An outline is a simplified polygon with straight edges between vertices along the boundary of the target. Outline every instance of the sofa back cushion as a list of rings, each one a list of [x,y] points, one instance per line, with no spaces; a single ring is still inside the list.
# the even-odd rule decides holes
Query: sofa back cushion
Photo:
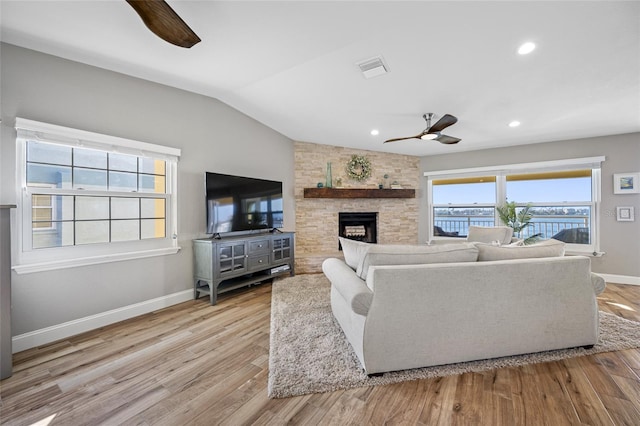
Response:
[[[533,258],[556,257],[564,256],[565,250],[565,243],[554,239],[550,239],[542,242],[530,245],[514,246],[494,246],[490,244],[478,243],[476,245],[479,250],[478,261],[488,261],[518,259]]]
[[[362,259],[368,250],[374,244],[371,244],[342,237],[339,237],[340,245],[341,245],[345,261],[345,263],[355,271],[360,263],[361,263]]]
[[[470,242],[491,243],[495,241],[498,241],[500,245],[510,244],[513,233],[513,228],[506,226],[483,227],[471,225],[473,226],[469,226],[467,241]]]
[[[363,257],[356,271],[357,275],[362,279],[366,279],[369,267],[375,265],[405,265],[462,262],[473,262],[477,261],[478,255],[478,250],[473,243],[456,243],[444,245],[397,245],[371,244],[368,250]]]

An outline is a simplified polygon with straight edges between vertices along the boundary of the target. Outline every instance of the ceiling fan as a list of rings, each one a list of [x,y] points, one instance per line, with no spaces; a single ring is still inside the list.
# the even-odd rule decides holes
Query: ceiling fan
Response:
[[[431,124],[431,120],[434,114],[432,113],[428,113],[423,115],[427,125],[424,131],[419,134],[414,136],[390,139],[385,141],[384,143],[411,139],[436,140],[441,143],[446,144],[457,144],[461,139],[443,134],[441,134],[441,131],[457,122],[457,118],[449,114],[446,114],[441,118],[432,126]]]
[[[147,27],[155,34],[164,40],[175,45],[186,48],[190,48],[201,40],[170,6],[163,0],[126,0],[140,16]]]

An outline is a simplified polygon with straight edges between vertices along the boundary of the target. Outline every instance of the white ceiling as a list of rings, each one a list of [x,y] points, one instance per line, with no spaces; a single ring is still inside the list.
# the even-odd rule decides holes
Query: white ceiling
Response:
[[[1,1],[1,38],[5,42],[215,97],[294,140],[413,155],[428,155],[640,131],[640,2],[631,1],[540,1],[536,2],[434,1],[191,1],[169,0],[171,6],[203,40],[191,49],[176,48],[153,35],[124,0],[94,1]],[[410,140],[382,145],[385,139],[418,134],[426,127],[422,115],[427,112],[455,115],[460,121],[442,132],[463,139],[458,145],[443,145],[433,141]],[[388,74],[365,80],[356,63],[381,54],[391,70]],[[533,40],[538,48],[527,57],[516,54],[519,44]],[[513,119],[523,123],[518,128],[507,127]],[[380,129],[378,137],[369,134],[372,128]]]

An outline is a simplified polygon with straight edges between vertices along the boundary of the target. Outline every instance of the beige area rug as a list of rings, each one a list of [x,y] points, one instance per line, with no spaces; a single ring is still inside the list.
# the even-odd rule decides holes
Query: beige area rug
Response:
[[[369,377],[364,373],[353,351],[333,317],[330,306],[330,284],[323,274],[312,274],[275,280],[272,287],[272,295],[268,395],[271,398],[281,398],[312,393],[319,393],[364,386],[381,385],[413,380],[489,370],[499,368],[551,361],[585,355],[640,347],[640,323],[623,319],[611,314],[600,312],[600,340],[594,348],[587,350],[580,348],[568,349],[516,356],[385,373],[381,376]]]

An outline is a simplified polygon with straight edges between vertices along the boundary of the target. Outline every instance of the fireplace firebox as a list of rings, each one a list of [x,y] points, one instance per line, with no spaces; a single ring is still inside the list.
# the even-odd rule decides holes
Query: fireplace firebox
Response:
[[[339,236],[359,241],[370,243],[377,243],[377,212],[339,212]],[[339,250],[342,250],[340,243],[339,244]]]

